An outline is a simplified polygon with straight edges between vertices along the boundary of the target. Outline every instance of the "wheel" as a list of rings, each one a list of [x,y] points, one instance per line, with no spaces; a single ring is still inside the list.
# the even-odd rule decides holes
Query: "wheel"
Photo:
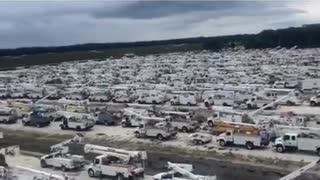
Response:
[[[117,180],[123,180],[124,178],[125,177],[121,174],[117,174],[117,177],[116,175]]]
[[[172,104],[170,105],[174,105],[174,102],[173,101],[169,102]]]
[[[192,141],[194,145],[198,145],[198,143],[199,145],[198,140],[195,139]]]
[[[316,106],[316,103],[313,101],[311,101],[310,104],[312,106]]]
[[[157,139],[162,140],[165,138],[161,135],[163,134],[158,134],[157,137]]]
[[[41,128],[41,126],[38,122],[36,125],[37,128]]]
[[[66,129],[65,125],[61,124],[60,127],[62,130]]]
[[[3,121],[4,124],[8,124],[8,122],[5,118]]]
[[[41,166],[41,168],[43,168],[47,167],[47,165],[45,161],[46,160],[41,160],[40,164]]]
[[[191,106],[191,103],[189,102],[186,104],[189,106]]]
[[[225,146],[226,144],[224,140],[219,140],[219,145],[221,146]]]
[[[320,156],[320,148],[318,148],[317,151],[317,155]]]
[[[228,106],[228,104],[224,102],[222,105],[223,106]]]
[[[201,145],[205,144],[204,143],[202,140],[198,140],[198,144]]]
[[[105,126],[108,126],[112,123],[105,122],[104,123]]]
[[[276,147],[276,151],[280,153],[283,153],[284,151],[284,149],[282,145],[277,145]]]
[[[154,100],[153,99],[152,104],[156,104],[158,103]]]
[[[141,136],[142,135],[138,132],[135,132],[135,136],[136,138],[140,138]]]
[[[81,127],[79,126],[77,126],[76,129],[77,131],[81,131]]]
[[[248,150],[252,150],[254,147],[253,143],[252,142],[248,142],[246,143],[246,147]]]
[[[251,104],[247,104],[247,109],[252,109],[252,105]]]
[[[95,177],[94,171],[91,169],[89,169],[88,172],[89,177]]]
[[[65,172],[67,171],[67,168],[64,166],[62,166],[61,169],[64,173]]]
[[[22,121],[22,125],[25,126],[27,126],[27,123],[24,121]]]
[[[206,102],[204,103],[206,107],[209,107],[210,106],[209,102]]]
[[[214,125],[212,121],[208,121],[208,125],[209,127],[213,127]]]
[[[183,128],[182,126],[182,132],[187,133],[188,132],[188,128],[184,126]]]
[[[292,106],[296,104],[290,101],[288,101],[285,103],[289,106]]]
[[[121,123],[122,127],[126,127],[126,123],[124,122]]]

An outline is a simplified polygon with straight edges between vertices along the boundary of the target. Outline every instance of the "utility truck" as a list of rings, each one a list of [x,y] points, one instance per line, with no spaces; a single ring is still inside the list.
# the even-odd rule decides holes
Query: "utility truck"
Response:
[[[68,118],[63,118],[62,124],[60,124],[60,128],[64,130],[65,129],[74,129],[78,131],[84,130],[88,130],[95,126],[95,121],[92,119],[91,119],[89,115],[82,115],[81,117],[73,116],[72,116]]]
[[[191,120],[191,114],[187,112],[171,111],[161,111],[160,114],[166,118],[167,118],[174,128],[178,130],[186,133],[189,132],[193,132],[200,126],[198,122],[194,121]]]
[[[4,107],[0,107],[0,122],[3,123],[7,124],[10,123],[16,123],[18,119],[18,116],[17,111],[11,108]]]
[[[320,135],[311,133],[285,133],[284,137],[277,138],[274,145],[273,145],[276,149],[277,152],[282,153],[289,150],[307,151],[316,152],[320,157]]]
[[[87,153],[101,154],[96,156],[92,163],[88,167],[88,175],[91,177],[112,176],[117,178],[118,180],[122,180],[125,178],[131,179],[134,178],[144,177],[144,168],[145,162],[147,158],[147,155],[145,151],[128,151],[126,150],[107,147],[89,144],[84,145],[84,152]]]
[[[143,93],[142,96],[141,94],[137,100],[138,103],[143,104],[161,104],[165,102],[165,100],[164,96],[163,96],[159,94],[155,94]]]
[[[137,109],[133,109],[128,108],[124,109],[124,110],[122,119],[120,123],[121,123],[122,127],[138,127],[144,121],[144,117],[147,117],[147,111],[138,111]]]
[[[310,104],[311,106],[315,106],[320,105],[320,94],[317,94],[317,95],[310,98]]]
[[[248,149],[251,150],[257,147],[269,146],[269,137],[268,133],[264,130],[261,130],[257,133],[245,132],[241,132],[237,129],[231,129],[229,130],[228,130],[224,133],[220,134],[217,138],[217,142],[218,142],[220,146],[225,146],[229,144],[234,145],[244,146]]]
[[[187,106],[197,105],[196,99],[194,95],[188,94],[182,94],[178,95],[175,95],[170,101],[171,105],[189,105]]]
[[[48,126],[50,124],[51,120],[46,114],[46,113],[39,111],[34,111],[32,112],[27,114],[22,120],[22,124],[25,126],[35,126],[39,128],[41,127]]]
[[[40,160],[40,164],[42,168],[50,167],[59,168],[63,171],[79,169],[83,167],[85,163],[84,157],[79,155],[72,155],[67,152],[69,152],[69,148],[67,145],[73,144],[77,144],[82,143],[83,135],[78,133],[76,136],[71,139],[69,139],[57,144],[50,147],[50,150],[54,152],[47,155],[42,156]]]
[[[194,174],[191,172],[194,170],[194,166],[191,164],[182,164],[167,162],[167,168],[171,171],[167,172],[162,172],[157,174],[152,177],[153,179],[154,180],[216,180],[216,176],[206,176]]]
[[[134,132],[135,136],[138,138],[145,138],[149,137],[156,138],[160,140],[170,139],[171,138],[176,136],[177,132],[170,122],[168,122],[165,118],[151,117],[147,117],[149,118],[144,118],[144,120],[137,128]]]

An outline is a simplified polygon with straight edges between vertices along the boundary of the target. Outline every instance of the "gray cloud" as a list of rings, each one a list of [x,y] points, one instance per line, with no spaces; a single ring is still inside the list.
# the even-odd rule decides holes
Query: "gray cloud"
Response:
[[[27,46],[41,46],[64,45],[77,43],[100,42],[119,42],[147,40],[177,38],[197,36],[209,36],[242,33],[255,33],[267,28],[281,28],[294,25],[299,25],[316,22],[320,20],[320,16],[315,9],[313,13],[307,12],[314,7],[320,4],[315,0],[310,0],[305,2],[297,1],[201,1],[130,1],[112,2],[108,1],[78,2],[74,1],[68,2],[53,1],[47,2],[0,2],[0,48],[7,48]]]

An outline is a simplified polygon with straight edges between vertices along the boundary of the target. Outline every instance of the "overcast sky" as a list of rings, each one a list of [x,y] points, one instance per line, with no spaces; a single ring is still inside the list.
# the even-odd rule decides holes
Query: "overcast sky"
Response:
[[[94,42],[122,42],[148,40],[157,40],[175,38],[206,36],[226,35],[242,33],[257,33],[264,29],[272,29],[314,23],[320,23],[320,0],[290,0],[284,1],[278,0],[237,1],[233,0],[225,1],[139,1],[132,0],[122,1],[73,1],[65,2],[57,0],[56,1],[38,2],[40,1],[18,2],[0,2],[0,48],[10,48],[32,46],[52,46]]]

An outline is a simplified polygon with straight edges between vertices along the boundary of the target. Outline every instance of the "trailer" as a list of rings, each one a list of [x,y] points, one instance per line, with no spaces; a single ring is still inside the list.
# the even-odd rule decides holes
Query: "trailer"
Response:
[[[320,78],[316,78],[312,79],[307,79],[300,81],[300,84],[301,90],[306,91],[314,90],[318,90],[320,87]]]

